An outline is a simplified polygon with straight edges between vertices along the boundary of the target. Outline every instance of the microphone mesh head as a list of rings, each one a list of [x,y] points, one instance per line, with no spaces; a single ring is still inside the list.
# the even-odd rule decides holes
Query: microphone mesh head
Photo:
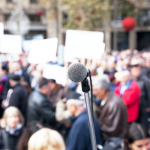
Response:
[[[83,64],[79,63],[75,63],[75,64],[70,65],[68,69],[68,75],[69,79],[73,81],[74,82],[81,82],[86,78],[87,74],[87,70]]]

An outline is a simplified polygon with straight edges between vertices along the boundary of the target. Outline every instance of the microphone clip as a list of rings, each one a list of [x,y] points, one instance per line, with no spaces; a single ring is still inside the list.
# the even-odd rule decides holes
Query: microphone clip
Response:
[[[82,90],[84,93],[88,93],[90,90],[89,82],[88,81],[87,77],[90,76],[91,75],[90,70],[87,70],[88,74],[87,72],[87,76],[81,83],[82,85]]]

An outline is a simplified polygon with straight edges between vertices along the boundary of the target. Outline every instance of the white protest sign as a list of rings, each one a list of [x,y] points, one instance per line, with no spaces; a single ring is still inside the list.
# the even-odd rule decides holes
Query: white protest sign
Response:
[[[67,81],[65,80],[67,80],[66,75],[67,77],[67,71],[65,67],[63,67],[56,65],[52,65],[46,64],[43,69],[43,77],[44,77],[48,79],[55,79],[57,83],[62,85],[65,86]]]
[[[65,52],[65,61],[69,61],[73,59],[74,58],[82,58],[93,59],[97,59],[101,58],[101,57],[103,53],[105,48],[105,44],[103,42],[104,37],[104,33],[102,32],[83,31],[76,30],[67,30],[66,35]]]
[[[12,55],[8,54],[0,54],[0,62],[14,61],[19,61],[19,55],[17,54],[10,54]]]
[[[20,54],[22,53],[22,37],[19,35],[3,35],[1,39],[0,40],[0,52],[3,53]]]
[[[38,40],[33,40],[31,44],[30,51],[28,59],[29,63],[37,64],[44,63],[51,61],[57,60],[56,59],[56,55],[58,40],[57,38],[50,38],[52,39]]]
[[[0,38],[3,36],[4,32],[4,27],[3,23],[0,22]]]
[[[27,41],[23,41],[23,49],[25,52],[29,52],[30,50],[32,40],[25,40]]]

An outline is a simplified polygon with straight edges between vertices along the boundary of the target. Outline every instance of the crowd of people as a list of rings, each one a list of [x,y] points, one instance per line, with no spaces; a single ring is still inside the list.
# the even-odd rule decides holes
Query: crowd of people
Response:
[[[43,77],[43,65],[39,64],[29,64],[27,60],[27,55],[22,54],[19,61],[11,62],[4,62],[0,63],[0,145],[0,149],[21,150],[92,150],[87,114],[85,106],[84,97],[81,87],[81,83],[75,83],[69,80],[67,82],[65,87],[57,83],[56,79],[47,79]],[[101,60],[86,60],[76,59],[72,62],[82,62],[90,71],[92,76],[94,101],[93,102],[94,124],[97,147],[98,149],[109,150],[150,150],[150,144],[149,124],[150,118],[150,52],[139,52],[136,50],[124,50],[122,51],[113,51],[110,53],[104,53],[104,54]],[[54,65],[58,65],[57,62],[48,62],[48,64]]]

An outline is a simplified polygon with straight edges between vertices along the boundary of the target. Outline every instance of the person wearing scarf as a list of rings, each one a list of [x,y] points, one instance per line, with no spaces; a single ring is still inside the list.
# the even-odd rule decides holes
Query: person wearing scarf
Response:
[[[4,117],[2,122],[1,125],[3,128],[0,132],[0,149],[3,149],[16,150],[16,147],[19,140],[23,132],[24,128],[23,129],[24,121],[23,117],[22,115],[18,109],[14,107],[9,107],[5,110],[4,115]]]

